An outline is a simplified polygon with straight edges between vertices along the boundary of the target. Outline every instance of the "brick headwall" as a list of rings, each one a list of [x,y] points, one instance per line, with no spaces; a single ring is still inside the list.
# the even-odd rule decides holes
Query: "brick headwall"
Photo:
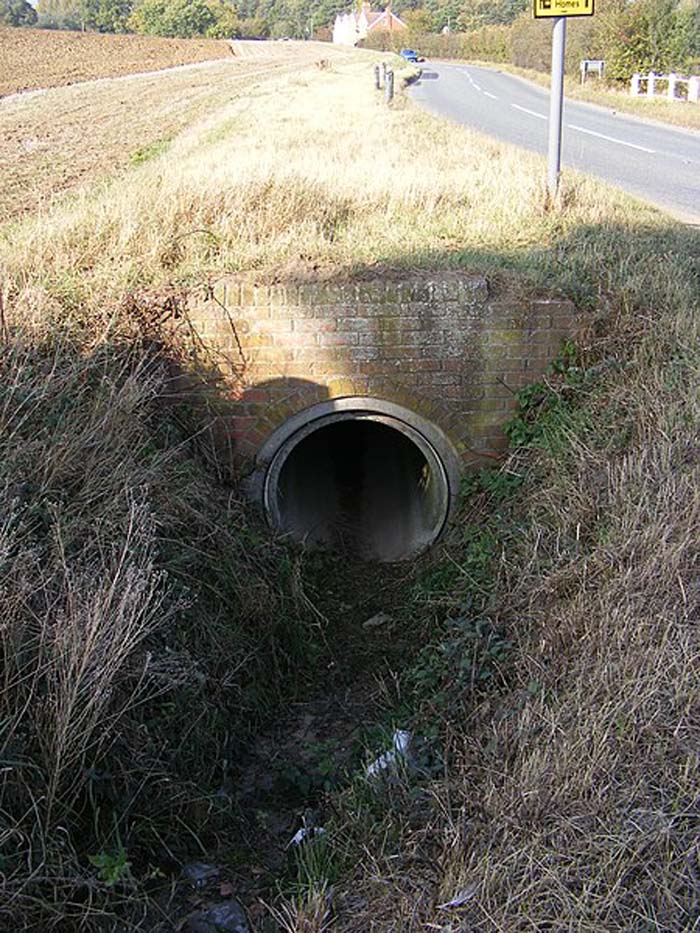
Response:
[[[224,428],[239,458],[251,459],[262,442],[290,416],[318,402],[345,396],[370,396],[400,404],[438,424],[468,461],[502,450],[506,443],[503,426],[516,404],[513,392],[540,377],[567,337],[574,335],[578,324],[573,305],[565,300],[493,300],[483,278],[446,273],[427,278],[398,281],[259,286],[231,279],[218,282],[202,300],[190,300],[189,317],[203,344],[216,352],[219,370],[227,377],[231,404]]]

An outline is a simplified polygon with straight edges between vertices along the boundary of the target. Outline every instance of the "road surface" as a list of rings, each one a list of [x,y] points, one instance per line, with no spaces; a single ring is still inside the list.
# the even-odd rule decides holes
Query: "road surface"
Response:
[[[571,166],[594,175],[691,223],[700,223],[700,133],[649,123],[601,107],[565,100],[562,160],[564,166]],[[546,155],[549,91],[521,79],[493,70],[466,65],[424,63],[422,76],[411,88],[411,98],[428,110],[512,144]]]

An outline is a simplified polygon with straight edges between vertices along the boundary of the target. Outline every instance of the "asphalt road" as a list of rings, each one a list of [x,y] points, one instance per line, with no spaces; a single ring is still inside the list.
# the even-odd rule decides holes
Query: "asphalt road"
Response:
[[[564,166],[571,166],[596,176],[666,210],[685,221],[700,223],[700,134],[644,121],[600,107],[566,100],[564,106],[562,160]],[[473,66],[425,62],[421,79],[412,86],[411,95],[416,102],[430,111],[499,139],[547,155],[549,91],[513,76]]]

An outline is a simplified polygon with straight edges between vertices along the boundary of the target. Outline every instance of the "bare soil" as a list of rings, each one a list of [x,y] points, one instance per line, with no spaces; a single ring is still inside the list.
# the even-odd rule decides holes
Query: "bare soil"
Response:
[[[131,35],[111,35],[53,30],[0,28],[0,96],[33,89],[63,86],[97,78],[121,76],[138,72],[147,72],[184,64],[232,57],[232,46],[224,40],[162,38]]]

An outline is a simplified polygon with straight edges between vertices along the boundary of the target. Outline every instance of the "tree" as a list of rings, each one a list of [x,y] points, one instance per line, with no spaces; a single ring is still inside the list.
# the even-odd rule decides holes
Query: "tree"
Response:
[[[512,23],[527,8],[528,0],[467,0],[461,8],[459,16],[459,27],[465,31],[477,30],[490,25],[499,25]]]
[[[25,0],[0,0],[0,24],[12,26],[30,26],[37,22],[37,14],[34,8]]]
[[[37,0],[36,11],[38,18],[38,25],[43,28],[75,30],[84,29],[86,25],[86,12],[82,0]]]
[[[231,38],[240,38],[242,33],[241,24],[234,6],[226,0],[207,0],[207,4],[216,21],[208,28],[206,33],[209,37],[222,39]]]
[[[85,23],[88,29],[110,33],[122,33],[128,31],[127,25],[132,9],[131,0],[83,0],[85,13]]]
[[[410,9],[402,11],[401,17],[408,27],[409,33],[412,36],[420,35],[434,31],[435,27],[434,19],[431,13],[425,9]]]
[[[678,63],[678,67],[683,69],[686,74],[700,74],[700,0],[683,0],[677,12],[672,46],[674,58]]]
[[[145,0],[134,11],[129,20],[129,28],[140,33],[159,36],[188,37],[205,34],[216,22],[215,16],[205,0]]]

